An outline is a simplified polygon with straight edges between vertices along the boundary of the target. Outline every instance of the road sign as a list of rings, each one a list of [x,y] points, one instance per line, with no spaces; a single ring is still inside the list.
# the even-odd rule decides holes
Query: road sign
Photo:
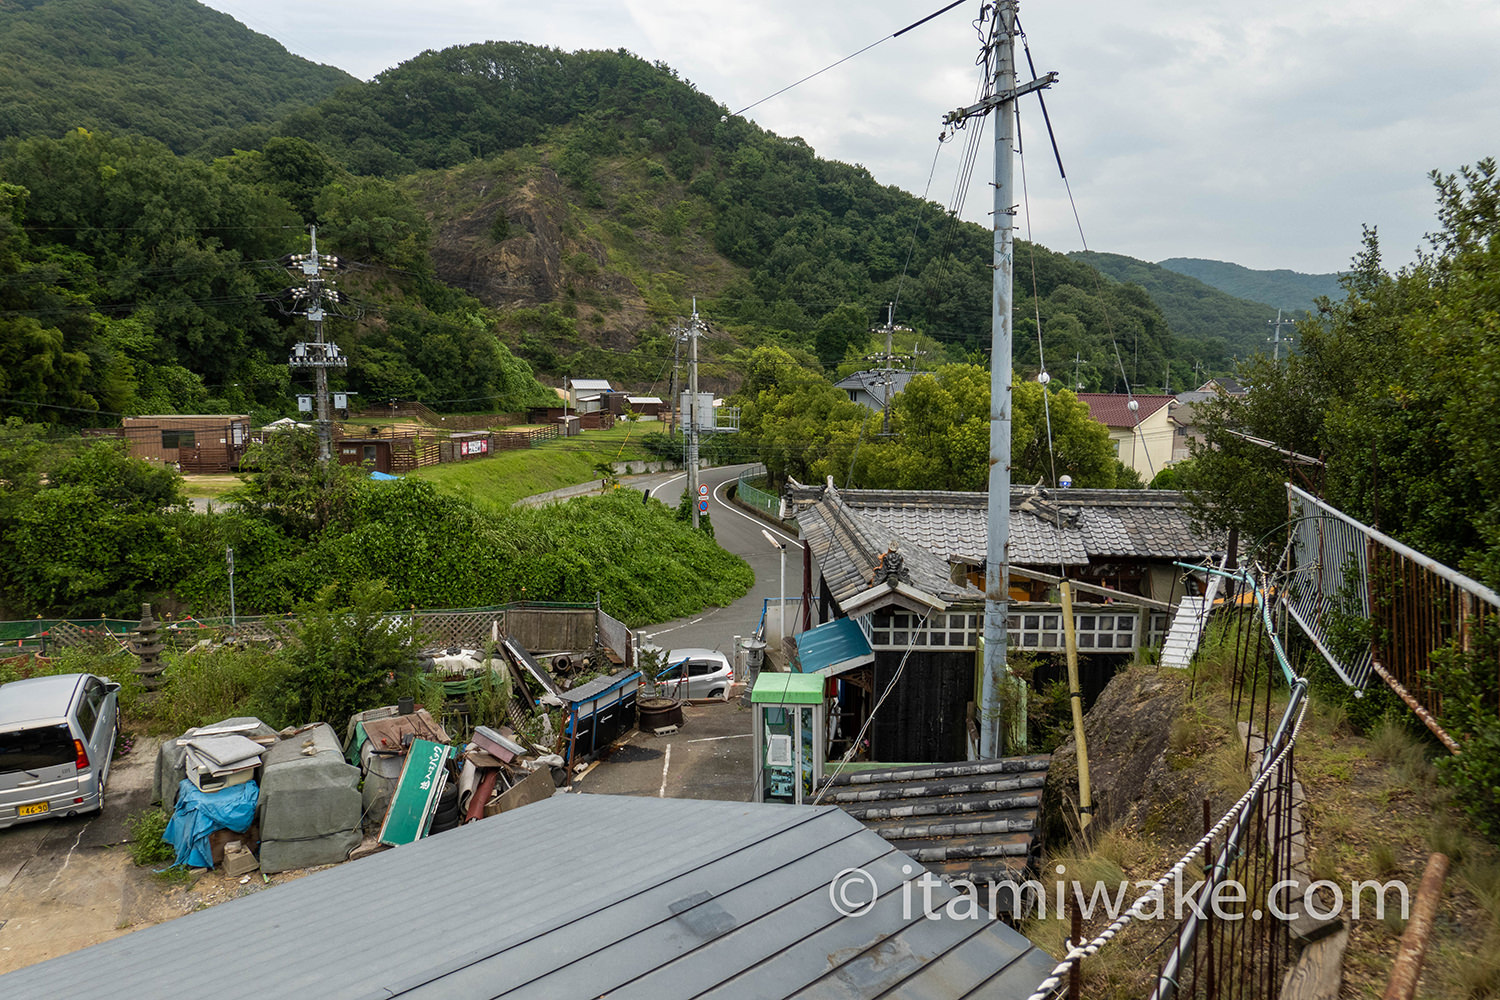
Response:
[[[698,488],[699,497],[706,497],[709,493],[709,488],[707,484],[700,484]]]
[[[706,498],[699,500],[698,508],[701,513],[706,513],[708,510],[708,501]]]

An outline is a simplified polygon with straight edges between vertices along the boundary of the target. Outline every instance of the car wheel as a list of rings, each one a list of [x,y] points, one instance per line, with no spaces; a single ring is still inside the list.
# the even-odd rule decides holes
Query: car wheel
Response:
[[[721,700],[725,698],[725,691],[721,687],[711,690],[708,696],[711,699],[717,699]]]

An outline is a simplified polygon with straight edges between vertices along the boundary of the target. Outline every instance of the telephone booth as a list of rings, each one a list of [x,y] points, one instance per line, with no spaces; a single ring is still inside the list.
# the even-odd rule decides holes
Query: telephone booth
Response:
[[[826,743],[825,728],[825,678],[818,674],[773,672],[760,674],[751,693],[754,742],[754,801],[796,803],[811,802],[816,793],[815,787],[823,772]]]

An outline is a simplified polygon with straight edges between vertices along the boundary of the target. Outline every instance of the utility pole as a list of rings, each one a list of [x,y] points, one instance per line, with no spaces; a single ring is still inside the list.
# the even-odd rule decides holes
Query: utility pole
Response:
[[[332,288],[333,282],[323,279],[322,270],[337,270],[342,263],[338,257],[318,255],[316,239],[316,226],[310,226],[310,253],[293,255],[284,259],[288,268],[301,273],[305,282],[303,287],[288,290],[293,304],[292,314],[305,316],[313,325],[314,341],[296,343],[288,362],[291,368],[312,368],[315,376],[316,394],[316,418],[319,463],[326,465],[331,457],[331,427],[327,369],[347,367],[348,360],[334,343],[324,341],[323,322],[325,317],[324,300],[336,303],[346,301],[344,295]]]
[[[878,363],[879,367],[874,370],[878,377],[878,384],[883,387],[882,426],[882,434],[889,433],[891,390],[897,371],[896,362],[914,360],[914,356],[893,354],[893,333],[898,330],[905,332],[910,328],[895,325],[893,317],[894,303],[887,302],[887,320],[883,327],[870,328],[872,333],[885,333],[885,349],[883,354],[867,356],[865,360]]]
[[[1084,388],[1084,384],[1080,381],[1079,370],[1084,363],[1081,358],[1081,352],[1076,351],[1074,364],[1075,374],[1074,381],[1075,391],[1081,392]]]
[[[1274,337],[1268,339],[1273,345],[1273,360],[1279,362],[1280,356],[1280,348],[1283,343],[1290,345],[1292,337],[1282,338],[1281,329],[1283,325],[1295,326],[1294,321],[1282,319],[1282,310],[1278,309],[1277,319],[1273,321],[1268,321],[1268,325],[1274,326]]]
[[[981,759],[999,757],[1005,753],[1001,697],[1003,686],[1010,682],[1007,660],[1008,566],[1011,464],[1014,217],[1013,153],[1017,97],[1050,86],[1058,76],[1054,72],[1018,88],[1014,57],[1017,11],[1017,0],[997,0],[986,55],[992,78],[991,94],[977,104],[946,115],[948,124],[957,124],[971,117],[995,111],[993,220],[994,224],[990,428],[984,654],[979,726]]]
[[[689,377],[688,474],[688,488],[692,506],[691,523],[694,530],[700,527],[700,509],[703,505],[699,496],[699,453],[698,338],[700,334],[700,322],[694,297],[692,315],[687,330],[689,341]]]

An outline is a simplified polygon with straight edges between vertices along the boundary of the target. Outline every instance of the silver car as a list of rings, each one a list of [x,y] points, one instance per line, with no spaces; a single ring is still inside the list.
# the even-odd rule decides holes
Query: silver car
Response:
[[[668,651],[666,659],[667,666],[655,676],[658,688],[663,696],[682,698],[689,700],[704,699],[727,699],[734,681],[733,666],[725,655],[717,650],[704,648],[685,648]]]
[[[106,786],[118,728],[118,684],[95,675],[80,673],[33,678],[0,685],[0,829],[33,820],[103,811]]]

